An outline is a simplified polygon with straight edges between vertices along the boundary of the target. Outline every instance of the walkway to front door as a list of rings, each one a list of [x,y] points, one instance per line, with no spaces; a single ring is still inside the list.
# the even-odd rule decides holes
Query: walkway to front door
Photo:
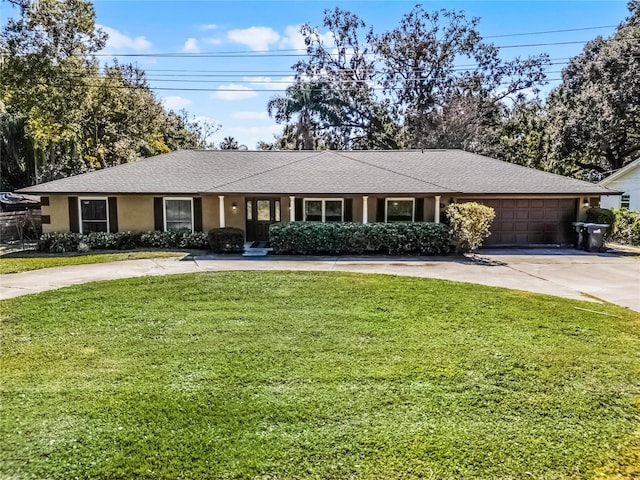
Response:
[[[246,241],[267,241],[269,229],[270,225],[280,221],[281,217],[281,203],[279,199],[271,198],[248,198],[246,201]]]

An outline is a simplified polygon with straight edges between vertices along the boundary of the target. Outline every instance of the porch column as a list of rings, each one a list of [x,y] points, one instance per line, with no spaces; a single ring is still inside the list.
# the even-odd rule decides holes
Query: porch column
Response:
[[[290,222],[294,222],[296,217],[295,206],[295,196],[290,196],[289,198],[290,202],[289,206],[290,214]]]
[[[368,223],[368,196],[363,196],[363,204],[362,221],[363,225]]]
[[[436,197],[435,195],[435,202],[434,221],[436,223],[440,223],[440,202],[441,196],[437,195]]]
[[[225,207],[224,198],[223,194],[218,196],[219,200],[219,227],[224,229],[226,224],[225,219]]]

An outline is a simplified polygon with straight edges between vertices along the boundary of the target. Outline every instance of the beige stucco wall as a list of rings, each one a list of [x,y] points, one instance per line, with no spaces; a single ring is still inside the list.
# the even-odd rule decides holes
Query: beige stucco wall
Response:
[[[51,223],[42,225],[43,233],[64,232],[69,232],[69,210],[67,196],[65,195],[49,195],[50,206],[42,206],[42,215],[50,215]]]
[[[353,207],[352,216],[352,221],[356,223],[362,223],[363,217],[363,200],[362,196],[356,196],[358,197],[353,197],[352,202]],[[368,222],[371,222],[371,218],[368,218]]]
[[[285,224],[290,222],[290,212],[291,214],[290,198],[289,196],[285,196],[280,198],[281,204],[281,222]]]
[[[225,196],[224,200],[225,204],[225,223],[226,227],[231,227],[245,230],[246,226],[245,219],[246,212],[245,203],[245,198],[241,196]],[[234,202],[236,205],[236,210],[233,209]]]
[[[213,195],[204,195],[202,198],[202,200],[203,231],[208,231],[214,228],[219,228],[219,206],[218,197]]]
[[[154,212],[154,197],[147,195],[121,195],[117,197],[118,225],[118,231],[125,232],[125,231],[140,232],[152,231],[155,227]]]
[[[118,195],[118,231],[144,232],[155,228],[154,214],[154,195]],[[68,204],[67,195],[50,195],[50,206],[42,206],[42,214],[51,216],[51,224],[43,224],[43,232],[69,232]],[[244,196],[225,196],[225,218],[227,227],[246,229],[246,204]],[[219,227],[219,200],[218,195],[202,195],[203,231]],[[357,195],[352,197],[353,205],[353,222],[362,223],[363,196]],[[281,221],[287,224],[290,220],[290,196],[281,196],[280,200],[281,204]],[[377,216],[377,196],[368,195],[368,223],[376,222]],[[433,196],[424,197],[425,221],[433,221],[434,215],[435,200]],[[442,198],[440,203],[447,204],[449,200]],[[235,202],[236,210],[232,209]]]
[[[587,217],[587,211],[590,207],[589,201],[589,197],[581,197],[579,200],[577,210],[578,208],[577,215],[577,221],[586,221]]]

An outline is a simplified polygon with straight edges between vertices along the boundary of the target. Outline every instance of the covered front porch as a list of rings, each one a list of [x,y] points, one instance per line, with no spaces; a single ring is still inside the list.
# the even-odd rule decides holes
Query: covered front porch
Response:
[[[242,228],[246,233],[246,242],[268,241],[269,226],[275,223],[287,223],[295,221],[344,222],[368,223],[373,222],[440,222],[442,208],[449,203],[450,199],[443,200],[440,195],[424,196],[395,196],[365,195],[336,196],[302,195],[262,195],[232,196],[218,195],[218,215],[220,228],[231,227]]]

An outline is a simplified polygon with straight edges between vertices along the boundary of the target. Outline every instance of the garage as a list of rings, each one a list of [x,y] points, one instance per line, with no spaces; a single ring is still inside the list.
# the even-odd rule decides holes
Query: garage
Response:
[[[492,246],[501,245],[565,245],[572,244],[574,240],[571,224],[576,219],[577,205],[577,198],[521,199],[465,199],[463,201],[474,201],[494,208],[496,215],[491,228],[491,234],[484,244]]]

